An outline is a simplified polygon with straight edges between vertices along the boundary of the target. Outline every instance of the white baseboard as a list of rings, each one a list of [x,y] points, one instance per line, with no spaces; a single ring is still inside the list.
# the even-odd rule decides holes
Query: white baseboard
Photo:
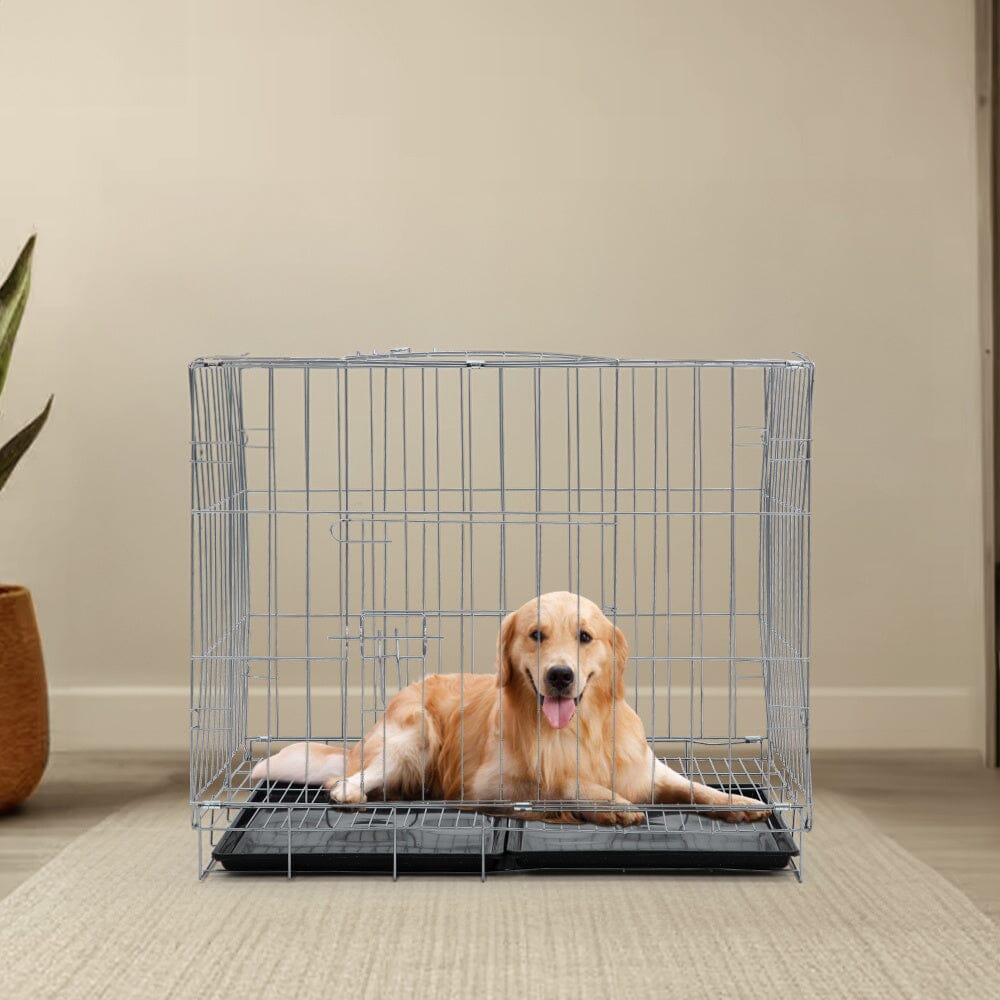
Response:
[[[980,700],[972,688],[957,686],[925,687],[850,687],[814,686],[811,699],[811,746],[816,749],[981,749]],[[190,736],[189,688],[181,686],[120,686],[54,687],[50,693],[52,744],[54,750],[187,750]],[[313,720],[323,718],[324,704],[333,712],[335,693],[331,688],[313,688]],[[706,689],[706,711],[725,710],[726,689]],[[304,694],[300,688],[283,692],[292,697]],[[262,692],[253,701],[264,700]]]

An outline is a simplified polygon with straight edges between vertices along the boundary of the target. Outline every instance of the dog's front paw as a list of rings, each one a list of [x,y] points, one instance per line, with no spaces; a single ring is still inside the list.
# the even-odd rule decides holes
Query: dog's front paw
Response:
[[[339,804],[359,804],[367,801],[367,796],[361,787],[360,782],[355,779],[348,779],[338,778],[326,785],[331,802]]]
[[[613,814],[615,824],[623,826],[639,825],[644,823],[646,818],[644,813],[632,811],[630,812],[618,812]]]
[[[736,808],[730,812],[718,814],[718,818],[730,823],[747,822],[752,822],[766,819],[771,814],[771,810],[766,808],[764,803],[759,800],[744,796],[732,795],[732,803]]]
[[[645,814],[637,811],[599,811],[592,813],[580,814],[581,820],[604,826],[628,826],[641,824],[645,822]],[[622,801],[623,806],[631,803]]]

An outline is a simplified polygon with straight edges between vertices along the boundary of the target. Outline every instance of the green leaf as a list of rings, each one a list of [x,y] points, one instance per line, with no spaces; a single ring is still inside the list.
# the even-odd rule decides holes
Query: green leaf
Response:
[[[2,488],[20,460],[30,447],[46,422],[54,399],[51,395],[42,412],[4,445],[0,450],[0,490]]]
[[[30,288],[31,266],[36,238],[33,234],[26,243],[12,269],[0,289],[0,394],[6,381],[15,339],[25,308]]]

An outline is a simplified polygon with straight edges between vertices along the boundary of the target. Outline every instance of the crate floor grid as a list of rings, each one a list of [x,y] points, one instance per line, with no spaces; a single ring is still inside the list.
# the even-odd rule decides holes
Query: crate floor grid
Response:
[[[415,805],[409,808],[369,805],[363,812],[329,809],[321,788],[285,783],[259,784],[212,852],[213,859],[228,871],[300,873],[490,873],[539,870],[560,871],[715,869],[779,870],[799,853],[791,833],[777,813],[759,822],[730,824],[696,814],[663,809],[648,812],[644,823],[626,828],[585,823],[570,825],[487,815],[473,811]],[[731,790],[764,798],[759,787],[742,785]]]

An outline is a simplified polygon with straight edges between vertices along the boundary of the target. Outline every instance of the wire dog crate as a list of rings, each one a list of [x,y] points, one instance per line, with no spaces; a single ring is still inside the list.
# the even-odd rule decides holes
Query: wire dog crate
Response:
[[[812,364],[809,360],[652,361],[541,354],[412,352],[402,349],[334,359],[207,357],[190,365],[192,433],[191,800],[200,878],[210,871],[470,871],[559,869],[782,868],[802,876],[802,839],[812,820],[809,738],[809,603]],[[770,815],[753,821],[723,822],[724,807],[642,801],[630,805],[642,821],[628,826],[548,822],[580,802],[460,797],[394,799],[376,789],[363,808],[334,802],[321,783],[252,777],[253,768],[285,747],[304,741],[349,750],[384,720],[394,694],[439,672],[469,677],[496,672],[497,634],[504,616],[538,594],[564,590],[591,598],[628,640],[624,702],[638,714],[653,756],[693,782],[766,801]],[[622,807],[588,800],[588,811]]]

